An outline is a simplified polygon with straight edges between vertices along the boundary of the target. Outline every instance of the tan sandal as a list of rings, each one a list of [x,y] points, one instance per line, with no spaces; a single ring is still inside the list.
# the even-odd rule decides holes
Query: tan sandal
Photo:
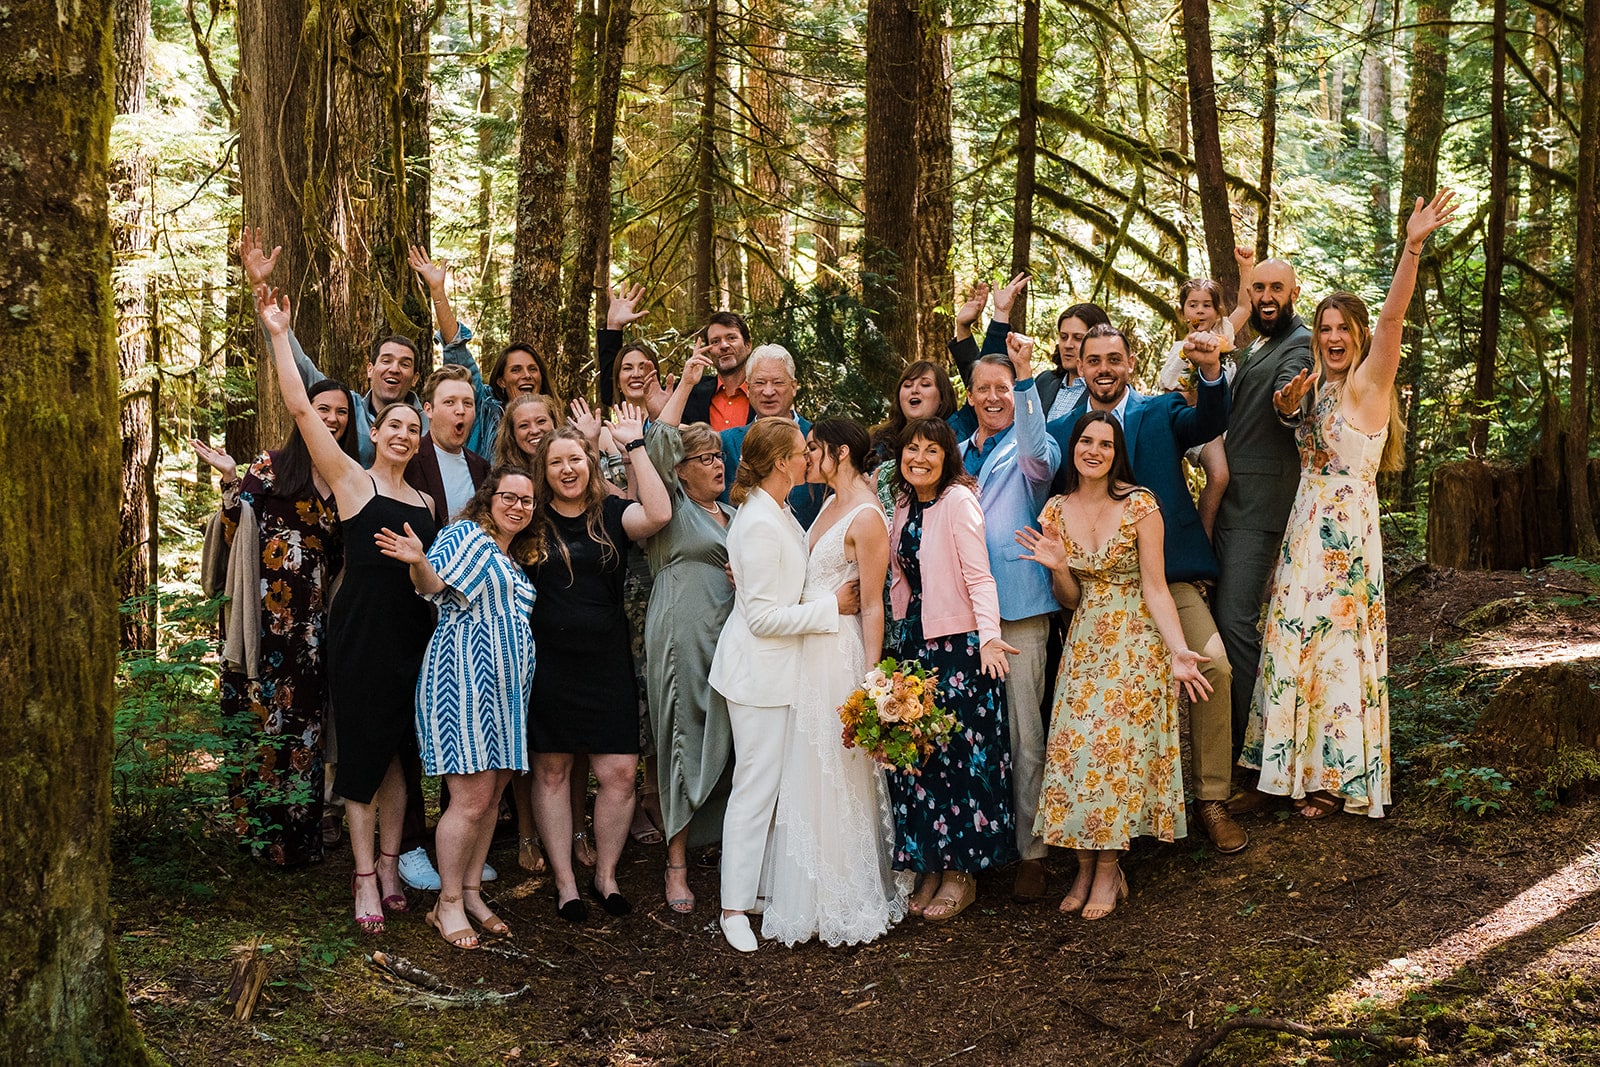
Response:
[[[976,883],[968,873],[956,871],[945,872],[938,892],[922,912],[924,920],[932,922],[941,922],[953,919],[973,903],[976,898]],[[946,881],[953,876],[956,878],[956,895],[947,894]],[[937,915],[934,911],[935,907],[944,909]]]
[[[499,937],[510,939],[512,935],[508,925],[491,911],[482,917],[474,917],[469,913],[469,918],[474,918],[483,929],[483,932]],[[482,896],[481,885],[475,886],[462,886],[463,892],[473,892],[478,894],[482,904]]]
[[[1128,898],[1129,892],[1125,874],[1120,867],[1120,855],[1113,863],[1117,880],[1111,905],[1085,903],[1081,913],[1084,920],[1093,921],[1103,919],[1114,912],[1118,903]],[[1099,867],[1104,865],[1097,862],[1096,882],[1099,878]]]
[[[547,863],[541,849],[539,840],[536,836],[519,838],[519,844],[518,863],[521,868],[533,874],[543,874],[547,869]]]
[[[1344,804],[1343,799],[1323,791],[1307,793],[1299,810],[1302,817],[1311,820],[1317,820],[1342,811]]]
[[[442,939],[454,947],[464,950],[477,950],[479,947],[477,934],[470,925],[464,929],[446,932],[437,916],[437,905],[425,914],[425,922],[437,931]],[[448,897],[441,895],[438,903],[455,903],[461,901],[462,897]]]

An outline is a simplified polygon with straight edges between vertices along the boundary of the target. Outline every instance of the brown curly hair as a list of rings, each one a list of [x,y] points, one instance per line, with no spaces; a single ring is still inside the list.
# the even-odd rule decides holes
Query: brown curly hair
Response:
[[[597,449],[576,427],[568,425],[553,431],[542,439],[532,461],[535,503],[535,520],[529,524],[531,532],[530,562],[536,565],[542,564],[558,553],[569,570],[569,582],[574,576],[570,554],[564,542],[555,529],[551,504],[555,494],[548,473],[548,455],[555,442],[573,442],[582,449],[588,465],[588,479],[582,499],[587,536],[602,548],[602,564],[608,564],[620,558],[620,552],[605,530],[603,519],[603,504],[608,494]]]

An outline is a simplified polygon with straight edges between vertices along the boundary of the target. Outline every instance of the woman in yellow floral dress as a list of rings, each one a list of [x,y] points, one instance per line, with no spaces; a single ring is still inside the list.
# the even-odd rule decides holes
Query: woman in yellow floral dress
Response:
[[[1211,692],[1198,666],[1207,660],[1184,645],[1178,614],[1164,577],[1162,520],[1154,494],[1133,485],[1121,425],[1109,411],[1089,411],[1073,426],[1065,495],[1051,498],[1040,517],[1042,532],[1019,530],[1016,537],[1030,558],[1050,569],[1056,598],[1074,612],[1055,692],[1035,833],[1049,843],[1077,850],[1078,874],[1060,909],[1093,920],[1107,916],[1128,890],[1118,862],[1134,836],[1151,836],[1169,842],[1186,835],[1175,680],[1198,700]]]
[[[1408,222],[1405,246],[1375,329],[1369,332],[1367,306],[1353,293],[1335,293],[1319,303],[1314,317],[1313,366],[1279,391],[1272,400],[1281,418],[1296,420],[1302,478],[1274,576],[1262,650],[1240,764],[1260,770],[1259,791],[1302,800],[1301,815],[1318,819],[1340,809],[1381,818],[1391,798],[1385,609],[1376,474],[1403,466],[1404,423],[1394,389],[1404,317],[1413,291],[1422,244],[1455,212],[1453,194],[1445,189],[1426,205],[1420,197]]]

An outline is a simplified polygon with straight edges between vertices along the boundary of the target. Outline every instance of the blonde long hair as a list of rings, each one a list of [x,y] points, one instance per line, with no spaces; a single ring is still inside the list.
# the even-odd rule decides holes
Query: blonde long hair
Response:
[[[733,484],[729,491],[730,500],[736,507],[741,506],[750,493],[774,470],[777,461],[792,455],[794,438],[802,435],[798,425],[790,419],[776,416],[766,416],[757,419],[750,427],[743,439],[738,470]]]
[[[1331,309],[1340,313],[1349,328],[1357,350],[1346,376],[1347,381],[1368,355],[1372,338],[1369,311],[1364,301],[1354,293],[1341,290],[1326,297],[1317,304],[1312,321],[1313,376],[1319,387],[1325,382],[1319,325],[1324,312]],[[1401,408],[1398,387],[1390,387],[1388,433],[1380,460],[1380,470],[1392,472],[1404,469],[1404,447],[1407,427]]]

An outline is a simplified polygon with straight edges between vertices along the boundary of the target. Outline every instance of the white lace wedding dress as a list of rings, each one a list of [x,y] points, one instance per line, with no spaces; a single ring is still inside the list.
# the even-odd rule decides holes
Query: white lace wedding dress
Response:
[[[787,742],[772,833],[763,878],[767,902],[762,919],[762,936],[793,946],[815,937],[831,946],[872,941],[903,917],[912,879],[891,870],[893,824],[883,770],[859,750],[844,748],[837,709],[860,683],[866,671],[859,616],[841,617],[838,633],[808,635],[803,640],[801,683],[793,702],[792,732]],[[858,565],[845,559],[845,534],[858,512],[869,507],[881,518],[875,503],[858,506],[823,535],[810,554],[803,602],[834,596],[839,587],[858,577]]]

